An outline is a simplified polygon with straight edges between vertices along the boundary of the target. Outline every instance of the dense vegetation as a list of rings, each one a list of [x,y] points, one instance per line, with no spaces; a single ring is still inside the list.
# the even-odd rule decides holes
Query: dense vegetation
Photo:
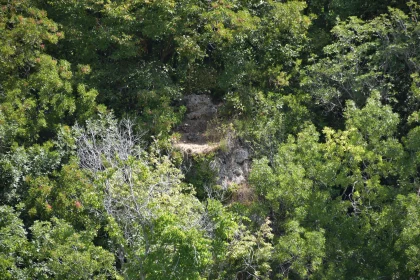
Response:
[[[309,0],[305,1],[245,0],[0,0],[0,279],[419,279],[420,273],[420,7],[417,1],[377,0]],[[235,187],[217,196],[216,175],[205,166],[210,154],[196,160],[195,171],[186,176],[182,154],[170,146],[174,129],[183,119],[186,107],[179,105],[182,97],[191,93],[209,95],[223,104],[219,114],[219,124],[226,127],[252,151],[252,167],[248,183],[252,193],[246,201],[235,199]]]

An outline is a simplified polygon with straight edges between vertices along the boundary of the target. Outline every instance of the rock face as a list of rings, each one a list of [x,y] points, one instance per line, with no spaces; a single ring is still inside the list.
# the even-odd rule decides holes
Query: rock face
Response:
[[[238,164],[242,164],[247,160],[249,159],[249,154],[247,150],[242,148],[239,148],[235,150],[233,154],[235,161]]]
[[[197,95],[193,94],[184,97],[184,101],[186,102],[186,106],[189,111],[192,112],[205,111],[215,106],[208,95]]]
[[[210,97],[206,95],[197,95],[193,94],[184,97],[183,102],[187,108],[187,112],[185,120],[178,128],[182,136],[180,142],[174,145],[188,154],[197,154],[216,151],[213,167],[218,173],[218,179],[217,183],[226,190],[233,184],[241,185],[246,184],[250,168],[250,160],[248,150],[241,144],[239,140],[234,137],[230,137],[226,149],[222,150],[218,148],[218,144],[209,144],[205,134],[208,127],[208,122],[217,116],[217,105],[213,103]]]
[[[248,150],[240,145],[239,141],[236,140],[232,148],[227,152],[219,152],[217,156],[219,164],[218,163],[219,175],[218,184],[222,186],[225,190],[226,189],[233,184],[241,185],[247,182],[248,177],[250,169],[249,155]]]
[[[205,95],[197,95],[193,94],[184,97],[184,101],[187,111],[186,120],[180,125],[179,129],[183,134],[181,141],[182,142],[204,143],[207,140],[204,134],[207,128],[207,123],[216,116],[217,111],[217,107],[212,101],[209,96]]]

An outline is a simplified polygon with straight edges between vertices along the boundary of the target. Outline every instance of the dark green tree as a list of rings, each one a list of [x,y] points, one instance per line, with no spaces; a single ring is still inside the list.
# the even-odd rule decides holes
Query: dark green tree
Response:
[[[356,17],[351,17],[345,21],[341,21],[332,29],[332,33],[335,38],[334,42],[324,48],[324,57],[318,60],[315,59],[315,63],[306,67],[302,73],[303,77],[301,84],[304,90],[310,93],[315,103],[320,105],[323,111],[319,113],[331,112],[330,116],[340,116],[347,100],[353,100],[359,106],[363,106],[372,92],[379,92],[382,99],[393,107],[405,120],[413,111],[418,109],[418,99],[412,87],[418,88],[417,73],[419,69],[419,58],[417,48],[419,43],[418,32],[418,5],[414,2],[408,2],[411,11],[408,15],[398,9],[390,8],[388,13],[367,21],[362,20]]]
[[[374,278],[388,276],[409,278],[417,276],[418,270],[407,266],[407,258],[415,252],[417,233],[403,225],[411,220],[415,225],[412,205],[418,203],[417,196],[418,186],[412,183],[418,181],[417,165],[410,154],[418,150],[417,141],[413,142],[417,127],[410,133],[408,139],[412,146],[401,143],[395,136],[398,132],[400,118],[389,106],[381,104],[379,93],[368,99],[365,107],[358,109],[353,102],[348,102],[345,112],[346,124],[344,131],[325,128],[322,141],[314,126],[310,125],[295,137],[291,137],[281,147],[271,166],[265,159],[256,162],[251,176],[251,180],[259,193],[265,197],[274,215],[274,230],[280,233],[278,253],[282,262],[280,269],[286,267],[294,275],[306,275],[299,268],[299,263],[313,262],[310,272],[315,278]],[[301,251],[289,259],[285,257],[286,252],[293,252],[291,244],[300,244]],[[299,241],[290,236],[294,231],[290,229],[291,225],[298,232],[303,240]],[[409,237],[401,239],[405,232]]]

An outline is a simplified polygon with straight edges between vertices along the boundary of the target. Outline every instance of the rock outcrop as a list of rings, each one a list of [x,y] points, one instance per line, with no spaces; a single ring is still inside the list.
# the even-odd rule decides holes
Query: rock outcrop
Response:
[[[185,96],[184,100],[187,111],[186,118],[184,122],[180,125],[179,130],[182,134],[181,142],[186,143],[191,142],[196,144],[199,143],[206,143],[207,141],[205,133],[207,129],[208,122],[216,116],[217,112],[217,107],[211,100],[209,96],[205,95],[196,95],[195,94],[191,95]]]
[[[219,143],[209,143],[206,133],[210,121],[216,117],[218,105],[214,104],[208,95],[197,95],[193,94],[184,97],[183,101],[187,109],[187,113],[184,122],[179,126],[177,130],[181,135],[181,140],[173,145],[187,154],[203,154],[216,151],[213,167],[218,172],[218,179],[217,183],[224,189],[228,189],[233,184],[240,185],[246,183],[250,168],[250,160],[248,150],[240,144],[240,141],[233,136],[229,136],[226,145],[223,150],[219,148]]]
[[[226,189],[233,184],[240,185],[246,183],[250,169],[249,153],[246,148],[240,146],[238,140],[234,145],[233,149],[226,152],[219,151],[217,155],[216,155],[218,175],[218,184],[222,186],[225,190]]]

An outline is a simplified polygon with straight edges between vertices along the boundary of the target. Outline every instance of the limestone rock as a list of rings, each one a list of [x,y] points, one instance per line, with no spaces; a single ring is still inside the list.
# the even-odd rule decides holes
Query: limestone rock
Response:
[[[236,163],[241,164],[246,160],[248,160],[249,156],[249,155],[248,151],[242,148],[241,148],[234,151],[234,158]]]
[[[179,126],[178,131],[182,132],[181,141],[175,145],[180,149],[184,151],[188,154],[199,154],[216,151],[214,163],[214,169],[217,170],[218,176],[217,184],[226,190],[233,184],[240,185],[246,185],[247,180],[249,173],[250,157],[248,149],[241,144],[239,140],[234,137],[231,140],[227,150],[217,150],[217,144],[211,145],[208,141],[208,137],[205,132],[206,132],[209,121],[213,119],[217,113],[217,105],[212,102],[211,98],[207,95],[197,95],[193,94],[184,97],[184,103],[187,108],[187,113],[184,122]]]
[[[214,116],[217,112],[217,110],[216,106],[210,105],[212,106],[205,106],[197,110],[187,114],[187,119],[192,120],[204,119],[208,120],[214,117]]]
[[[213,104],[209,96],[205,95],[197,95],[193,94],[191,95],[185,96],[184,100],[186,101],[186,106],[188,110],[188,111],[192,112],[197,111],[204,107],[211,107],[214,105]]]
[[[183,102],[187,108],[187,112],[186,117],[183,123],[178,127],[178,131],[182,133],[181,141],[185,143],[189,142],[192,143],[199,143],[203,144],[207,142],[208,138],[207,140],[205,133],[207,129],[207,123],[211,120],[216,116],[217,112],[217,106],[212,102],[211,98],[207,95],[200,95],[192,94],[184,97]]]
[[[218,184],[227,189],[230,185],[235,184],[239,185],[246,184],[249,173],[249,153],[247,149],[240,144],[238,140],[235,140],[232,144],[232,149],[226,152],[220,152],[217,154],[219,165],[219,176]]]

